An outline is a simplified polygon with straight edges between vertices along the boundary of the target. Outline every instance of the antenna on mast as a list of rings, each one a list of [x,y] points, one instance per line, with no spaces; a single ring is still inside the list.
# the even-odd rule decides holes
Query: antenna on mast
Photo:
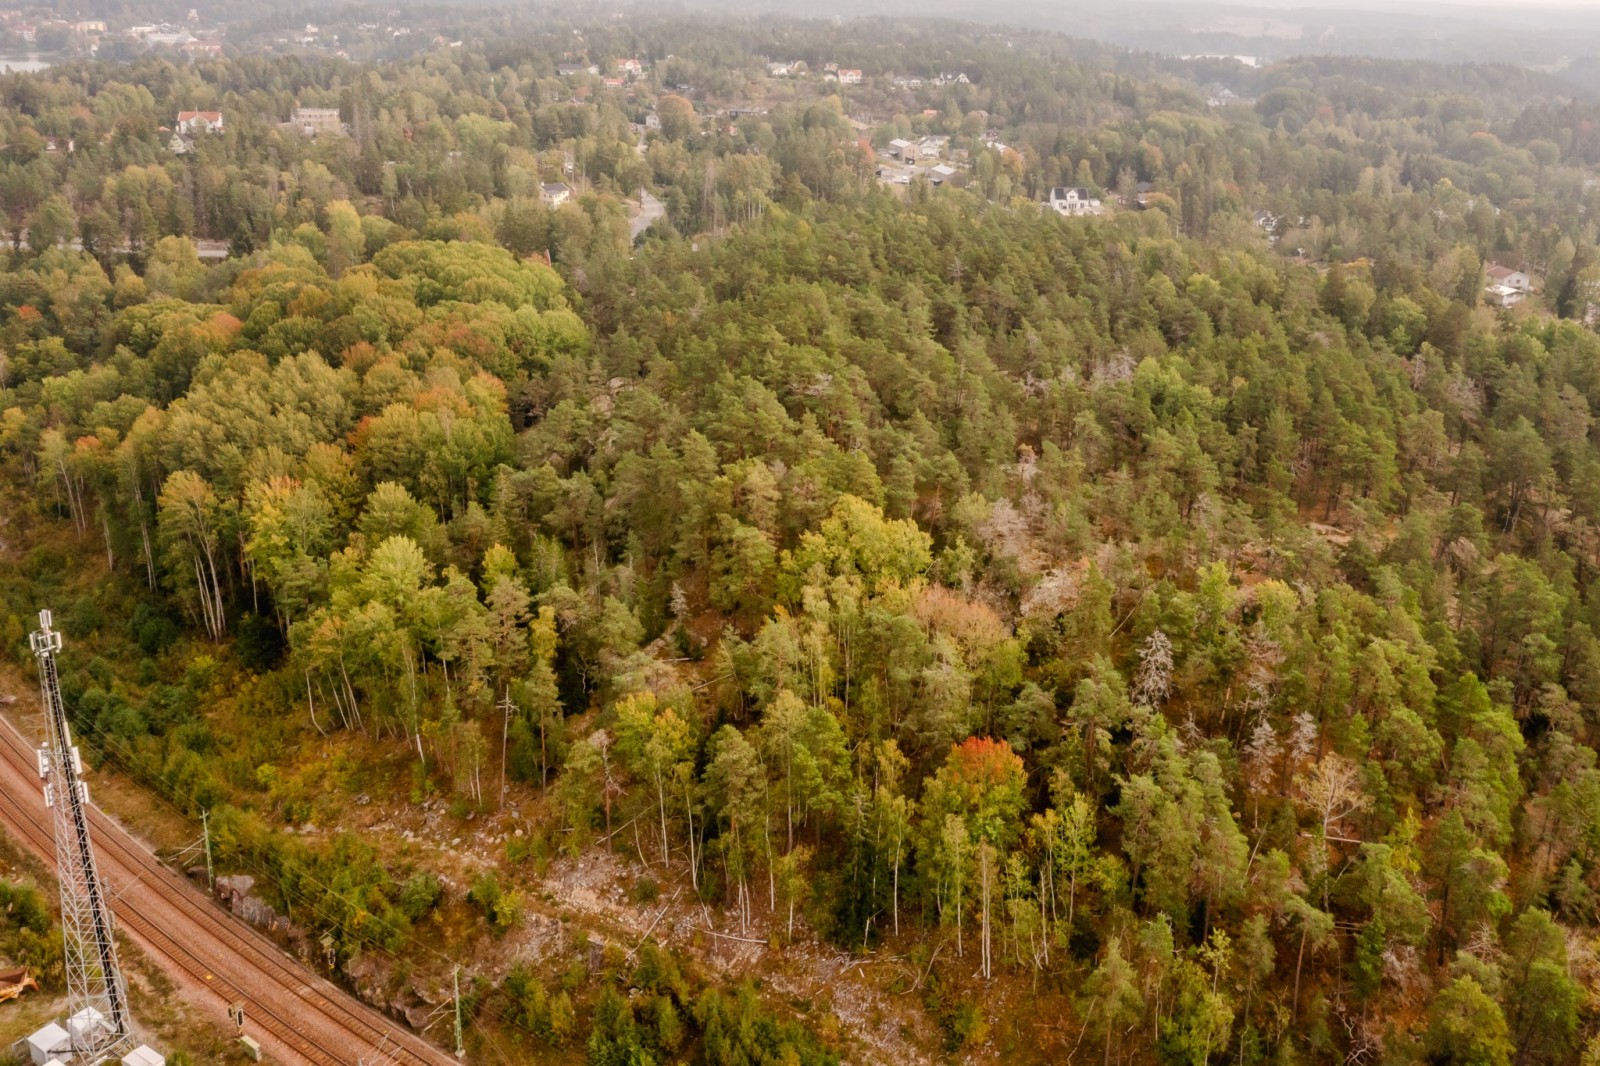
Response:
[[[133,1037],[126,987],[116,956],[111,909],[95,863],[87,812],[87,789],[77,748],[73,745],[61,695],[55,657],[62,647],[62,635],[53,629],[50,610],[39,613],[40,629],[29,636],[39,669],[42,701],[49,724],[49,744],[38,752],[46,803],[53,811],[68,996],[68,1032],[72,1054],[85,1062],[95,1063],[131,1048]]]

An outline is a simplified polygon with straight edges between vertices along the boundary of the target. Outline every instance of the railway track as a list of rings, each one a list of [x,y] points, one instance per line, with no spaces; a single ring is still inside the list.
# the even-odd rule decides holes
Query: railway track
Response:
[[[96,808],[89,808],[101,868],[109,880],[116,917],[166,968],[188,975],[187,984],[213,992],[212,1014],[236,1001],[246,1004],[248,1025],[272,1054],[283,1062],[333,1066],[381,1063],[402,1066],[450,1066],[456,1060],[300,966],[257,930],[225,914]],[[0,722],[0,821],[48,864],[55,859],[52,833],[38,784],[34,751],[9,722]]]

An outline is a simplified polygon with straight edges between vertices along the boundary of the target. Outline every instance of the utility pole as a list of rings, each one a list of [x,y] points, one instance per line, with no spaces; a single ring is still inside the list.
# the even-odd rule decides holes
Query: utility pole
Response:
[[[208,889],[214,896],[215,883],[212,854],[208,823],[209,811],[203,809],[202,814],[204,845],[208,883]]]
[[[499,809],[503,810],[505,805],[509,728],[509,722],[514,706],[508,690],[499,705],[503,715],[502,744],[500,778]]]
[[[459,982],[459,966],[453,972],[455,1057],[459,1059],[464,1058],[463,1030]]]
[[[112,913],[95,863],[87,811],[87,795],[78,749],[73,745],[61,694],[55,657],[62,647],[62,634],[53,630],[50,610],[39,613],[40,629],[29,636],[39,670],[42,702],[49,725],[50,744],[37,753],[47,807],[52,808],[61,905],[70,1046],[78,1061],[96,1063],[118,1057],[132,1047],[133,1035],[126,988],[116,954]]]

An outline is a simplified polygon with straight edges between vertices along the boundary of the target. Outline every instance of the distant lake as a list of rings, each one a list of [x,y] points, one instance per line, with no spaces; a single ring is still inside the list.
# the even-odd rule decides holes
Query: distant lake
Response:
[[[13,57],[0,56],[0,72],[24,73],[41,71],[50,67],[56,60],[33,54]]]

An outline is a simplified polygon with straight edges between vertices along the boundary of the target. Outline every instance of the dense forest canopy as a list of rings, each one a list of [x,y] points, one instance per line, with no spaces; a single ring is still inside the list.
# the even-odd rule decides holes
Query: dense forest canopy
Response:
[[[938,1033],[928,1053],[1059,1063],[1079,1048],[1108,1062],[1595,1062],[1600,920],[1600,337],[1595,334],[1600,106],[1514,69],[1308,58],[1251,72],[945,23],[682,20],[506,35],[390,65],[269,57],[86,63],[0,79],[0,198],[11,240],[0,282],[0,446],[6,473],[0,639],[21,664],[32,610],[48,603],[75,645],[62,684],[86,744],[190,813],[209,808],[223,863],[262,873],[269,901],[334,943],[341,969],[386,952],[439,971],[441,944],[494,943],[536,906],[551,861],[615,850],[640,869],[639,899],[714,910],[732,937],[784,949],[821,940],[911,976],[882,979]],[[819,1062],[863,1056],[852,1025],[748,985],[722,989],[665,933],[661,950],[481,970],[472,1000],[475,1049],[527,1046],[569,1062]],[[355,796],[402,810],[450,798],[449,819],[516,825],[504,855],[432,853],[341,830]],[[958,178],[884,186],[874,160],[908,136],[948,137]],[[1105,215],[1063,219],[1037,202],[1064,182],[1105,198]],[[1522,304],[1486,306],[1485,264],[1530,276]],[[862,85],[769,72],[774,57],[863,72]],[[302,107],[337,108],[342,129],[311,137],[284,125]],[[225,128],[181,140],[177,113],[214,110]],[[625,85],[602,80],[633,56],[649,67]],[[634,235],[649,199],[663,216]]]

